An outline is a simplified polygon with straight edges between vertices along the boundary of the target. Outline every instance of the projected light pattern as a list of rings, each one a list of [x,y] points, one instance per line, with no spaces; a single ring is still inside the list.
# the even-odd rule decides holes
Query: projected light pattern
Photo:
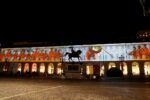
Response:
[[[7,61],[5,60],[12,61],[16,61],[20,62],[24,61],[28,62],[29,61],[35,61],[33,62],[40,61],[52,61],[50,62],[57,61],[62,61],[67,62],[69,61],[69,53],[72,54],[77,54],[77,51],[81,51],[82,52],[77,55],[81,58],[79,60],[82,61],[119,61],[119,57],[123,56],[124,58],[124,60],[150,60],[150,42],[147,42],[143,43],[129,43],[111,44],[104,44],[86,45],[80,45],[66,46],[62,46],[44,47],[38,47],[20,48],[2,48],[0,51],[0,61]],[[78,61],[78,59],[79,58],[72,58],[73,61]],[[67,52],[68,54],[66,54]]]

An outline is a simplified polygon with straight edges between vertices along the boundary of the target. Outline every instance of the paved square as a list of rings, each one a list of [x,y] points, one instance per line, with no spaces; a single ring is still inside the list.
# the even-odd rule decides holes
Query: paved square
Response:
[[[0,100],[150,100],[150,82],[137,82],[139,83],[133,82],[103,82],[76,80],[61,80],[41,79],[25,79],[17,78],[19,79],[11,78],[0,78]]]

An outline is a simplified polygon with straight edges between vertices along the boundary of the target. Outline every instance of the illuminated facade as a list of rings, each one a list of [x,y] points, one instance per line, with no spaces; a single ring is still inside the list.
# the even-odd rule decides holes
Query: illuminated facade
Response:
[[[0,60],[1,64],[0,69],[0,73],[5,73],[3,72],[11,73],[15,73],[20,72],[22,75],[26,73],[33,74],[31,73],[36,73],[39,75],[45,75],[48,77],[56,77],[58,78],[62,76],[62,75],[67,78],[85,78],[85,76],[94,76],[92,75],[106,76],[106,72],[110,69],[115,67],[120,69],[123,73],[124,77],[149,77],[150,75],[150,42],[143,42],[141,43],[130,43],[108,44],[104,44],[86,45],[82,45],[62,46],[40,47],[17,48],[2,48],[0,52]]]

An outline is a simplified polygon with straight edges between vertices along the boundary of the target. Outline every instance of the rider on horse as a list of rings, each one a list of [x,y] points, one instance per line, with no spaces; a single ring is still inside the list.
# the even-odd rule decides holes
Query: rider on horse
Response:
[[[70,47],[71,49],[72,54],[76,53],[76,51],[72,48],[74,47]]]
[[[79,61],[81,59],[80,54],[83,52],[80,50],[75,51],[73,48],[74,47],[68,47],[71,48],[71,53],[67,52],[66,51],[65,56],[68,55],[68,59],[69,61],[73,59],[71,58],[78,58]]]

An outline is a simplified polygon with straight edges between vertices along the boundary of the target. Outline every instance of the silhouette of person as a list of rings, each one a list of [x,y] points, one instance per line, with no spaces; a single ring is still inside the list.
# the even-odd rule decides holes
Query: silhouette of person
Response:
[[[75,52],[75,51],[72,46],[71,48],[70,46],[72,54],[76,53]]]

